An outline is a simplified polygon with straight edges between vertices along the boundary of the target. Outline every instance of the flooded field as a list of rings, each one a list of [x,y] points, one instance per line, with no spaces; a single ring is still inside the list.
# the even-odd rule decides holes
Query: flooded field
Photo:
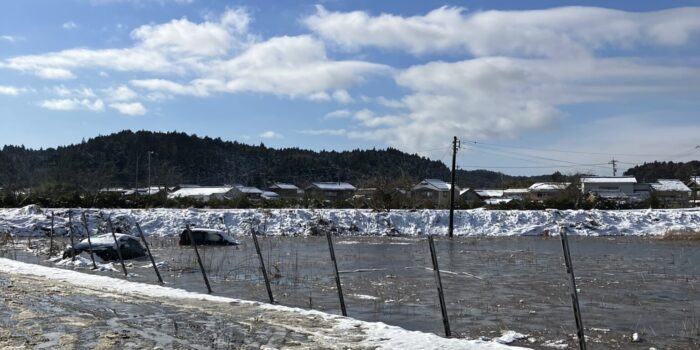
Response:
[[[570,238],[571,251],[578,284],[583,320],[591,348],[632,349],[687,349],[700,347],[700,241],[665,241],[626,237],[604,238]],[[512,330],[528,336],[514,344],[543,349],[575,347],[575,327],[559,238],[522,237],[518,238],[438,238],[436,244],[453,336],[497,338],[503,331]],[[379,321],[409,329],[444,334],[427,241],[423,238],[335,237],[334,244],[349,316],[368,321]],[[282,305],[340,313],[340,309],[326,237],[260,237],[261,249],[270,274],[274,298]],[[243,244],[236,247],[199,247],[215,295],[262,301],[269,301],[251,237],[238,237]],[[192,248],[179,248],[176,239],[151,239],[153,251],[167,285],[198,292],[207,292]],[[41,247],[46,240],[15,241],[15,250],[4,249],[3,256],[51,266],[46,256],[37,256],[26,246]],[[148,258],[128,262],[129,280],[150,283],[158,283]],[[113,266],[120,270],[96,272],[85,267],[84,272],[123,277],[118,263]],[[641,336],[642,342],[633,343],[630,336],[636,332]]]

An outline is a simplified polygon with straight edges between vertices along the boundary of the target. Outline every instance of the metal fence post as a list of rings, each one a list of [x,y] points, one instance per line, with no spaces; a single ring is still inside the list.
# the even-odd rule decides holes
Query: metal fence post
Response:
[[[93,266],[93,269],[97,269],[96,263],[95,262],[93,250],[91,242],[91,239],[86,217],[84,210],[81,214],[82,218],[83,224],[86,230],[89,248],[91,258]]]
[[[578,296],[578,292],[569,248],[568,237],[566,231],[566,227],[560,224],[560,234],[567,273],[570,278],[570,294],[572,301],[575,320],[577,328],[577,334],[580,350],[586,350],[586,344],[584,332],[584,328],[581,317]]]
[[[71,260],[75,262],[75,248],[74,235],[72,221],[72,211],[68,209],[69,229],[71,245]]]
[[[146,249],[155,271],[160,284],[164,284],[164,283],[160,274],[149,247],[148,243],[146,240],[142,230],[138,221],[134,220],[139,233],[140,237],[143,242]]]
[[[335,279],[337,287],[341,310],[343,316],[347,316],[346,306],[345,305],[341,282],[339,274],[335,255],[330,231],[327,231],[326,234],[328,242],[330,254],[334,269],[335,275]]]
[[[255,248],[260,261],[260,265],[267,291],[269,299],[271,304],[275,304],[275,300],[274,300],[267,272],[264,261],[259,244],[257,236],[257,233],[255,229],[251,227],[251,231],[254,242]]]
[[[116,237],[116,235],[111,219],[111,215],[110,213],[110,217],[107,218],[107,221],[114,240],[117,253],[124,273],[125,277],[128,277],[128,273],[124,263],[120,249],[119,243]]]
[[[203,276],[204,281],[208,291],[208,293],[212,294],[212,290],[207,276],[200,256],[198,250],[197,245],[193,237],[189,224],[185,226],[188,233],[190,243],[194,248],[197,260],[200,267],[201,272]]]
[[[428,238],[429,246],[433,268],[435,272],[435,279],[437,287],[438,293],[442,316],[445,333],[446,337],[450,337],[451,333],[447,311],[444,296],[440,273],[438,262],[433,239],[433,235],[429,235]]]

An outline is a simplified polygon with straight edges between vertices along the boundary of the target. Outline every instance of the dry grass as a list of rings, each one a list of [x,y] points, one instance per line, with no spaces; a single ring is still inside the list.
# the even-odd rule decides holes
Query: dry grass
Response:
[[[681,229],[668,229],[660,238],[661,240],[676,241],[700,241],[700,230],[695,230],[687,228]]]

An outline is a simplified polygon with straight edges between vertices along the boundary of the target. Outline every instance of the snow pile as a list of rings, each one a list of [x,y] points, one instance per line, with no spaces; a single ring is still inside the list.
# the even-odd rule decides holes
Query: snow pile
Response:
[[[75,269],[93,269],[92,260],[89,253],[84,252],[79,255],[75,255],[75,260],[73,260],[69,257],[64,259],[56,258],[58,259],[53,260],[57,266],[72,267]],[[96,267],[97,265],[97,271],[119,271],[110,263],[106,263],[96,255],[94,256],[95,262]]]
[[[499,343],[504,344],[509,344],[515,342],[515,341],[527,338],[527,335],[522,334],[511,330],[506,330],[508,331],[502,331],[502,333],[501,337],[495,338],[494,340]]]
[[[182,300],[196,300],[230,304],[244,304],[253,305],[263,310],[324,318],[323,327],[331,327],[336,330],[361,329],[364,334],[358,340],[358,347],[365,348],[390,349],[439,349],[508,350],[525,349],[523,348],[510,347],[497,343],[477,340],[455,339],[446,339],[433,334],[415,331],[411,331],[377,322],[367,322],[329,314],[318,311],[287,307],[191,292],[179,289],[133,282],[102,276],[92,275],[66,270],[24,263],[0,257],[0,273],[20,275],[38,276],[46,279],[60,281],[81,287],[142,297],[163,298]]]
[[[87,209],[88,225],[93,233],[99,226],[102,232],[108,232],[99,214],[106,218],[111,215],[115,228],[137,236],[136,221],[140,224],[146,235],[170,236],[178,235],[187,224],[200,227],[228,230],[234,235],[248,235],[252,226],[257,227],[261,233],[272,235],[309,235],[330,233],[344,235],[446,235],[448,230],[449,210],[393,210],[389,212],[375,212],[370,210],[340,209],[317,210],[309,209],[110,209],[103,210]],[[567,225],[570,235],[596,236],[617,235],[662,235],[671,229],[700,232],[700,209],[636,210],[605,211],[599,210],[581,210],[507,211],[476,209],[455,211],[455,234],[465,236],[533,236],[558,234],[559,223]],[[18,236],[48,236],[51,220],[51,212],[55,213],[55,231],[57,235],[68,235],[68,209],[41,209],[34,206],[14,209],[0,209],[0,232],[9,231]],[[73,210],[74,233],[85,238],[83,225],[78,223],[78,210]]]

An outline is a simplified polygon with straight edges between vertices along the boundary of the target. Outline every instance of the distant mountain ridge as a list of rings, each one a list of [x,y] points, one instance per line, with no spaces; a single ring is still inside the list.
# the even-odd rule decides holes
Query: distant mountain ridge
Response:
[[[95,137],[77,144],[38,150],[27,149],[22,146],[5,146],[0,152],[0,187],[21,188],[60,184],[69,188],[88,190],[119,186],[124,187],[145,186],[148,178],[148,152],[152,151],[150,172],[152,184],[173,185],[182,183],[208,185],[239,183],[262,187],[273,181],[287,182],[304,185],[314,181],[348,181],[358,186],[368,186],[409,184],[424,178],[450,179],[450,170],[444,163],[414,154],[405,153],[393,148],[344,151],[313,151],[296,148],[273,149],[262,144],[258,146],[177,132],[126,131]],[[508,175],[486,170],[463,171],[459,169],[456,182],[463,187],[477,187],[526,186],[535,181],[566,180],[560,174],[529,177]]]

